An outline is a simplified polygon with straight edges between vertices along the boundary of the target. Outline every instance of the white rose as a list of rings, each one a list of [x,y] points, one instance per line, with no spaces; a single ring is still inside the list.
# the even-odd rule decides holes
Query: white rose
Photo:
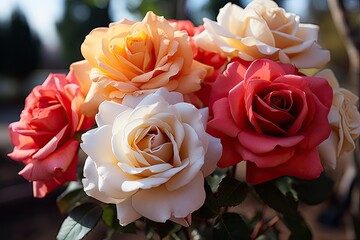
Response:
[[[136,96],[132,95],[125,96],[122,104],[106,101],[101,104],[96,119],[98,127],[85,133],[82,138],[83,142],[81,146],[88,156],[84,168],[84,189],[87,194],[103,202],[116,204],[117,210],[117,216],[121,225],[129,224],[142,216],[157,222],[163,222],[170,220],[189,227],[191,220],[191,213],[200,208],[205,201],[204,178],[215,170],[217,162],[220,158],[222,150],[220,140],[211,136],[205,132],[208,114],[207,109],[198,110],[192,105],[184,102],[181,94],[161,88],[152,94]]]
[[[336,168],[336,160],[342,157],[344,153],[349,152],[355,149],[355,140],[360,136],[360,115],[357,106],[358,97],[346,89],[340,87],[338,82],[333,72],[329,69],[326,69],[316,74],[317,77],[326,78],[333,89],[333,101],[330,112],[328,116],[329,123],[331,123],[332,131],[328,139],[319,145],[319,151],[322,161],[324,167]]]
[[[268,0],[254,0],[244,9],[234,4],[228,3],[219,11],[216,22],[205,18],[204,23],[205,31],[194,37],[197,45],[206,50],[220,53],[229,57],[239,57],[247,61],[252,61],[259,58],[268,58],[274,61],[279,61],[283,63],[292,63],[298,68],[310,68],[319,67],[330,61],[330,53],[326,50],[322,50],[320,46],[316,43],[319,29],[318,25],[299,23],[299,16],[292,13],[287,13],[283,8],[279,8],[275,2]]]

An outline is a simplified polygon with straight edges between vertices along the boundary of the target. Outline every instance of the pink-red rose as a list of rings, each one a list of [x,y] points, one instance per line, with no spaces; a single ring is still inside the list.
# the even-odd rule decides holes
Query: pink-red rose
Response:
[[[84,100],[84,95],[74,75],[71,71],[68,76],[61,74],[50,74],[44,83],[40,86],[35,87],[26,99],[24,109],[21,114],[19,122],[14,122],[9,125],[9,132],[12,143],[14,146],[13,152],[7,155],[14,160],[23,162],[26,166],[18,173],[23,177],[33,183],[33,192],[35,197],[43,197],[49,192],[58,186],[69,181],[76,180],[76,173],[79,142],[74,139],[74,134],[78,131],[86,130],[90,128],[95,120],[84,117],[79,110]]]
[[[332,103],[332,88],[324,78],[310,77],[300,74],[293,65],[276,63],[270,60],[260,59],[255,61],[248,67],[240,62],[229,63],[227,70],[214,83],[211,95],[210,102],[214,117],[208,122],[209,131],[215,136],[221,138],[223,146],[223,156],[219,163],[220,168],[234,165],[243,160],[247,161],[246,178],[248,182],[256,184],[282,176],[293,176],[306,179],[317,178],[323,170],[317,148],[329,135],[331,130],[327,117]]]

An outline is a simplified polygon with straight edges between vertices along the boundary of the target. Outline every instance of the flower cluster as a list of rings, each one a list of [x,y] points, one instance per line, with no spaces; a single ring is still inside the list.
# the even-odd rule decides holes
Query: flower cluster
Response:
[[[340,86],[330,69],[322,70],[312,76],[306,75],[302,69],[323,67],[330,59],[329,51],[322,49],[317,41],[318,25],[300,23],[299,16],[287,12],[271,0],[254,0],[245,9],[229,2],[221,9],[215,21],[204,19],[204,25],[195,27],[190,21],[167,20],[149,11],[142,21],[123,20],[91,31],[80,48],[85,60],[71,64],[69,75],[51,74],[43,84],[34,88],[28,97],[19,121],[9,124],[9,130],[14,149],[8,156],[26,165],[19,174],[32,183],[35,197],[43,197],[55,188],[76,179],[77,166],[83,171],[82,186],[85,193],[100,202],[116,205],[116,217],[120,225],[124,226],[144,217],[155,222],[172,221],[186,227],[191,225],[191,215],[205,205],[208,193],[204,187],[205,178],[218,170],[233,168],[240,162],[246,163],[245,177],[247,184],[256,185],[286,176],[301,179],[315,179],[328,167],[335,168],[337,160],[345,153],[353,150],[360,133],[360,115],[356,107],[358,97]],[[78,146],[88,155],[85,162],[78,161]]]

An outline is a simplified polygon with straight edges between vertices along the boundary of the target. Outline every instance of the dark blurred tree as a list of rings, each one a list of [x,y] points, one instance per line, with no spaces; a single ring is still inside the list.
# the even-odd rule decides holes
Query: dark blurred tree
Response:
[[[109,0],[65,0],[65,9],[63,19],[57,23],[57,29],[60,37],[62,57],[64,61],[64,68],[66,68],[73,62],[83,59],[80,48],[82,43],[91,30],[97,27],[107,27],[110,22],[109,11]]]
[[[41,43],[38,36],[31,32],[30,28],[26,19],[22,12],[18,9],[15,9],[11,17],[10,23],[6,26],[5,24],[0,27],[0,46],[1,50],[0,65],[0,72],[6,75],[14,78],[20,81],[26,77],[30,72],[37,68],[40,61],[40,51]]]

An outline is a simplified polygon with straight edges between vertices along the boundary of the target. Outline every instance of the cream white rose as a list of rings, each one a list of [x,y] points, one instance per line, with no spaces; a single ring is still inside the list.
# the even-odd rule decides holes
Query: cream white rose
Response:
[[[208,114],[207,109],[198,110],[193,105],[183,102],[182,94],[174,92],[168,92],[165,88],[161,88],[154,93],[137,96],[133,95],[126,95],[122,104],[106,101],[101,104],[96,119],[98,127],[85,133],[82,138],[81,148],[87,153],[88,157],[85,163],[83,185],[86,193],[102,202],[116,204],[117,210],[117,216],[121,225],[125,225],[134,221],[142,216],[157,222],[163,222],[170,220],[189,227],[191,220],[191,213],[198,209],[203,205],[205,198],[205,193],[203,185],[205,177],[214,171],[222,151],[220,140],[211,136],[205,132]]]
[[[329,69],[326,69],[315,75],[327,79],[333,90],[333,101],[330,112],[328,116],[329,122],[332,128],[331,136],[319,146],[319,151],[322,161],[324,167],[336,168],[336,160],[342,157],[345,152],[350,152],[355,149],[355,140],[360,136],[360,114],[357,107],[358,97],[346,89],[340,87],[338,82],[333,72]]]
[[[270,0],[254,0],[244,9],[234,4],[230,3],[226,4],[219,12],[216,22],[205,18],[204,23],[205,31],[194,37],[197,45],[206,50],[220,53],[229,57],[239,57],[247,61],[251,61],[260,58],[266,58],[284,63],[292,63],[298,68],[310,68],[319,67],[330,61],[330,56],[329,51],[321,49],[317,42],[319,26],[311,24],[301,24],[298,16],[292,13],[286,12],[283,8],[279,8],[277,4]]]

